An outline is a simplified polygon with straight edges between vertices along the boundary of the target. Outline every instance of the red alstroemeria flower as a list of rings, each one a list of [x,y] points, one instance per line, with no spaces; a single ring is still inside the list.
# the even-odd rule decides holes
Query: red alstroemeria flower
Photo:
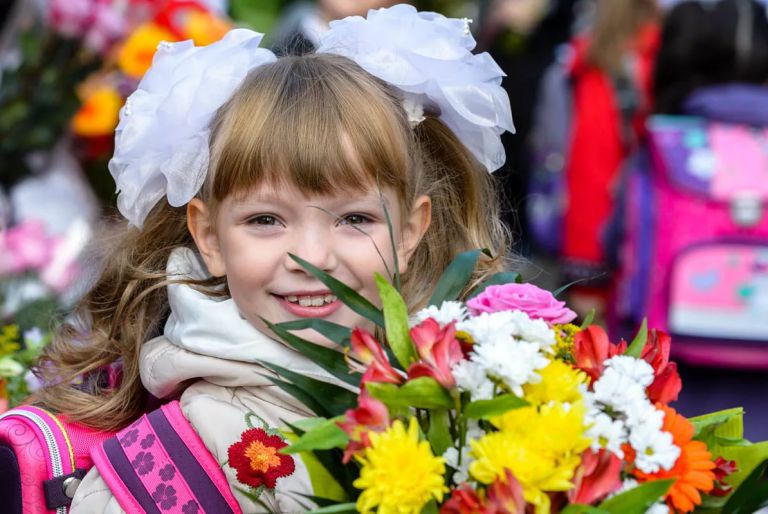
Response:
[[[525,510],[525,502],[522,487],[512,473],[507,468],[505,478],[497,480],[488,488],[487,497],[483,492],[479,493],[466,483],[461,484],[459,488],[454,489],[450,499],[441,507],[440,514],[523,514]]]
[[[576,333],[574,337],[574,356],[576,363],[576,367],[584,371],[590,378],[591,382],[595,381],[602,375],[605,360],[624,353],[627,347],[627,343],[623,340],[618,344],[614,344],[609,341],[608,336],[604,329],[596,325],[592,325]]]
[[[709,493],[709,495],[722,497],[731,493],[734,487],[724,482],[725,478],[738,470],[737,466],[735,461],[727,461],[721,455],[714,461],[716,467],[712,470],[715,475],[715,484],[713,489]]]
[[[271,490],[275,487],[277,479],[291,475],[295,470],[295,463],[292,456],[283,454],[278,451],[288,445],[278,435],[269,435],[263,428],[252,428],[242,433],[240,441],[230,446],[228,450],[229,465],[237,471],[237,480],[246,485],[257,488],[263,485]]]
[[[381,432],[387,429],[390,423],[389,414],[386,406],[380,401],[372,397],[363,386],[358,401],[358,407],[346,411],[344,421],[336,423],[349,437],[349,441],[343,457],[343,463],[348,463],[352,456],[371,445],[368,436],[369,431]]]
[[[568,492],[568,498],[571,503],[590,505],[620,488],[622,484],[621,475],[622,461],[612,453],[602,449],[597,452],[587,449],[582,456],[582,461],[575,474],[574,481],[574,488]]]
[[[677,399],[682,386],[676,363],[669,361],[671,341],[669,334],[654,329],[648,332],[648,339],[641,357],[654,368],[654,381],[648,388],[648,395],[651,402],[666,404]]]
[[[451,371],[453,365],[464,359],[460,344],[456,337],[455,322],[450,323],[442,328],[438,322],[431,318],[428,318],[410,330],[410,335],[415,345],[421,361],[411,365],[408,370],[409,378],[428,376],[433,378],[448,390],[455,387],[456,383]]]
[[[353,357],[368,367],[361,380],[363,384],[370,382],[386,382],[400,385],[403,381],[403,377],[390,365],[389,360],[381,346],[371,334],[364,329],[356,328],[352,330],[351,339],[351,344]]]

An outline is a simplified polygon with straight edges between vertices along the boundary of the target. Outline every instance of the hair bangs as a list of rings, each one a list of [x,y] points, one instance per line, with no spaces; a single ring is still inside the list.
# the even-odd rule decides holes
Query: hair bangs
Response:
[[[212,197],[219,202],[230,194],[243,193],[265,182],[277,187],[291,185],[308,195],[363,191],[372,186],[393,187],[404,200],[406,193],[406,177],[410,167],[407,121],[391,105],[398,100],[380,83],[347,58],[325,54],[285,58],[255,70],[225,108],[212,127],[211,170],[213,176]]]

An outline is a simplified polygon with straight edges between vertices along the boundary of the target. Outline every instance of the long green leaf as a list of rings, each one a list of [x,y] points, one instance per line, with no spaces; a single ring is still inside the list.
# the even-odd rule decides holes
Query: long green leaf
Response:
[[[292,331],[299,330],[312,329],[324,336],[331,341],[343,347],[348,347],[351,336],[351,330],[347,327],[318,318],[306,318],[293,321],[278,323],[275,325],[286,330]]]
[[[453,407],[453,401],[448,391],[441,386],[438,382],[429,377],[420,377],[409,381],[399,388],[393,384],[385,383],[376,383],[370,382],[365,385],[371,395],[388,406],[396,409],[409,407],[429,409],[449,409]]]
[[[360,376],[351,374],[343,353],[337,351],[305,340],[293,334],[281,326],[270,322],[261,318],[263,322],[277,335],[286,343],[294,349],[309,359],[323,368],[336,378],[348,384],[358,387],[360,382]]]
[[[487,419],[501,415],[511,410],[527,406],[528,402],[512,394],[504,394],[492,399],[486,400],[477,400],[472,402],[467,405],[464,411],[464,415],[468,418],[473,419]]]
[[[346,305],[355,312],[374,323],[378,326],[384,328],[384,317],[381,311],[366,299],[349,287],[322,270],[303,259],[293,254],[289,254],[290,257],[324,284]]]
[[[559,514],[609,514],[609,511],[596,507],[585,505],[576,504],[572,504],[565,507]]]
[[[278,374],[281,378],[289,380],[293,384],[298,387],[306,394],[325,407],[327,415],[317,414],[323,417],[332,417],[343,414],[347,410],[353,408],[357,405],[357,395],[347,389],[297,373],[272,363],[262,361],[262,365]]]
[[[481,253],[489,254],[488,250],[476,249],[458,254],[446,269],[440,279],[429,301],[429,305],[440,305],[445,301],[449,301],[456,300],[461,292],[467,285],[475,269],[475,267]]]
[[[630,357],[640,358],[647,342],[648,335],[647,322],[647,318],[644,318],[636,336],[623,355],[632,356]]]
[[[722,514],[751,514],[768,505],[768,460],[765,460],[755,468],[732,495],[722,510]]]
[[[657,480],[644,483],[634,488],[603,501],[598,507],[604,510],[611,514],[644,514],[652,505],[660,500],[667,492],[675,480]]]
[[[500,272],[491,276],[476,287],[469,296],[469,298],[473,298],[481,293],[490,286],[497,285],[501,285],[515,283],[522,283],[522,276],[516,272]]]
[[[288,454],[318,450],[326,450],[336,448],[345,448],[349,441],[347,434],[338,426],[337,422],[343,418],[341,416],[324,421],[317,426],[306,432],[297,440],[281,451]]]
[[[377,273],[375,279],[382,302],[385,322],[387,341],[395,357],[402,367],[407,370],[408,366],[417,360],[417,355],[409,334],[408,313],[406,304],[399,293],[384,277]]]
[[[358,513],[355,503],[346,503],[320,508],[312,511],[308,514],[335,514],[354,513]]]
[[[695,429],[694,438],[705,441],[710,448],[712,440],[705,439],[710,435],[715,436],[715,427],[721,427],[721,432],[716,435],[731,435],[741,438],[743,435],[743,422],[742,422],[744,411],[741,407],[728,409],[690,418],[689,420]],[[723,429],[728,430],[728,434],[724,433]],[[724,426],[727,422],[731,427]],[[731,431],[735,428],[735,433]]]
[[[318,401],[311,395],[307,393],[301,388],[291,383],[265,374],[265,377],[278,387],[300,401],[317,416],[326,417],[330,416],[331,414],[323,404],[324,403]]]
[[[592,308],[585,317],[581,325],[580,326],[581,329],[585,329],[592,325],[593,324],[596,313],[596,308]]]

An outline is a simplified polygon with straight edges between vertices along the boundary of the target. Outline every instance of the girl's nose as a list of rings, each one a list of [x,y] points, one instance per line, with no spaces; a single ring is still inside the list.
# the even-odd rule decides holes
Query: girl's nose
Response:
[[[336,252],[331,238],[327,236],[317,233],[310,233],[305,232],[298,234],[297,233],[289,252],[303,259],[316,267],[328,272],[332,271],[336,266],[337,263]],[[289,256],[286,256],[286,267],[292,271],[297,271],[306,272],[306,270]]]

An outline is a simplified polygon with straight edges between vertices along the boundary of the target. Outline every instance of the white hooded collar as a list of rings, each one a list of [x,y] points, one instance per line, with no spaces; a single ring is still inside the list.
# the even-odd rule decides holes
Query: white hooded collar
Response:
[[[171,310],[163,335],[144,344],[141,353],[141,376],[144,386],[154,395],[161,398],[171,395],[189,380],[200,379],[227,387],[272,386],[266,375],[274,375],[257,363],[262,362],[275,364],[301,374],[348,388],[312,361],[293,349],[261,332],[243,318],[233,300],[213,298],[187,285],[173,284],[168,286],[168,299]],[[170,276],[202,279],[209,276],[196,253],[186,247],[173,250],[166,268]]]

